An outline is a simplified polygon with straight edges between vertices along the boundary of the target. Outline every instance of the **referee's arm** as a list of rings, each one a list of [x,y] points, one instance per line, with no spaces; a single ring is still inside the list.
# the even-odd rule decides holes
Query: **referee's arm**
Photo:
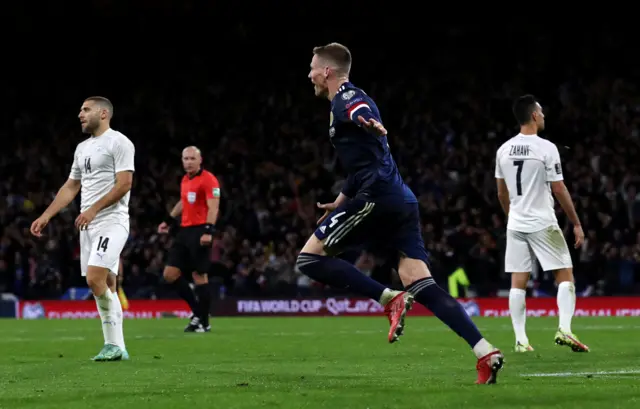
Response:
[[[173,219],[175,219],[179,217],[182,213],[183,208],[182,201],[183,200],[179,200],[170,212],[170,217]]]
[[[219,198],[211,198],[207,200],[208,211],[207,216],[207,224],[211,225],[215,225],[215,223],[217,219],[219,207]]]
[[[220,193],[220,187],[219,183],[217,179],[213,174],[207,173],[204,181],[204,185],[206,201],[208,209],[206,222],[207,224],[207,230],[211,233],[215,225],[218,216]]]

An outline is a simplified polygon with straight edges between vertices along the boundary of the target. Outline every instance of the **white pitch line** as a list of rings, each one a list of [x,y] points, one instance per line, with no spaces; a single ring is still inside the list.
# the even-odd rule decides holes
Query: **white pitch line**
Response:
[[[540,373],[520,374],[521,377],[564,377],[587,376],[600,376],[617,375],[640,374],[640,369],[633,369],[629,370],[606,371],[584,372],[568,372],[546,373]]]
[[[7,338],[0,338],[0,344],[5,343],[13,343],[36,342],[42,342],[46,339],[40,338],[16,337],[9,337]],[[46,340],[47,342],[59,342],[80,341],[84,341],[87,339],[81,336],[73,337],[75,336],[64,336],[62,337],[47,337]]]

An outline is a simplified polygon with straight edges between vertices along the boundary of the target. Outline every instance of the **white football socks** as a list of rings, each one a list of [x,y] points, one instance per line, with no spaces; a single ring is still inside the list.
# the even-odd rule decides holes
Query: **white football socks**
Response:
[[[566,281],[561,283],[558,285],[557,300],[557,304],[559,312],[559,330],[566,332],[571,333],[571,323],[575,310],[576,298],[575,287],[574,282]]]
[[[115,303],[113,298],[113,294],[108,287],[104,294],[100,296],[94,296],[101,320],[105,345],[106,344],[118,345],[117,334],[117,317]]]
[[[116,345],[125,351],[125,344],[123,332],[123,325],[124,319],[122,306],[117,292],[112,294],[113,298],[113,305],[115,310],[116,322],[116,341],[117,341]]]
[[[480,359],[485,356],[496,350],[496,348],[487,341],[487,340],[483,338],[473,347],[473,351],[477,358]]]
[[[526,290],[515,288],[511,288],[509,294],[509,306],[510,314],[515,335],[516,341],[523,345],[528,345],[529,343],[525,328],[526,322]]]
[[[379,302],[382,306],[386,306],[395,296],[398,292],[392,290],[388,288],[386,288],[383,292],[380,298]]]

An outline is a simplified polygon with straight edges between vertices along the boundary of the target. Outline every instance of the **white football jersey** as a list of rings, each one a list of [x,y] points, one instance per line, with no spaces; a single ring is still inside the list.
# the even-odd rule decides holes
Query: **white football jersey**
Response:
[[[97,137],[91,137],[79,144],[75,150],[74,159],[69,178],[81,181],[81,212],[85,211],[108,193],[115,186],[116,173],[124,171],[134,171],[134,163],[135,149],[134,145],[125,135],[109,128],[105,133]],[[96,224],[107,221],[125,223],[128,228],[129,220],[129,208],[130,191],[116,203],[100,211],[92,223]]]
[[[507,229],[528,233],[539,231],[558,223],[554,209],[554,200],[549,183],[563,180],[562,169],[559,152],[555,144],[536,135],[528,135],[518,134],[503,144],[497,151],[495,177],[505,180],[509,192],[510,206]]]

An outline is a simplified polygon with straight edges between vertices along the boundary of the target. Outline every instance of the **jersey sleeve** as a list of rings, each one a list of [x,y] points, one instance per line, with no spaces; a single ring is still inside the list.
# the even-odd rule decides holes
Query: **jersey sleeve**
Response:
[[[113,148],[113,152],[115,167],[115,172],[117,173],[125,171],[135,171],[134,161],[135,153],[135,148],[132,142],[125,138],[121,138],[114,144]]]
[[[220,190],[219,183],[217,179],[213,174],[207,173],[207,177],[203,181],[203,188],[205,191],[205,196],[207,200],[216,198],[220,198]]]
[[[563,181],[562,167],[559,152],[555,144],[551,144],[545,156],[545,160],[546,178],[547,182]]]
[[[338,98],[336,106],[340,111],[342,120],[346,122],[352,122],[360,126],[362,125],[357,117],[362,116],[366,121],[373,119],[382,122],[380,118],[374,113],[369,104],[369,98],[361,91],[350,89],[338,94],[337,98]]]
[[[504,175],[501,168],[500,163],[500,152],[499,150],[496,154],[495,163],[495,178],[498,179],[504,179]]]
[[[70,172],[69,179],[77,180],[81,180],[81,175],[82,177],[81,169],[78,160],[78,150],[77,147],[74,153],[74,157]]]

